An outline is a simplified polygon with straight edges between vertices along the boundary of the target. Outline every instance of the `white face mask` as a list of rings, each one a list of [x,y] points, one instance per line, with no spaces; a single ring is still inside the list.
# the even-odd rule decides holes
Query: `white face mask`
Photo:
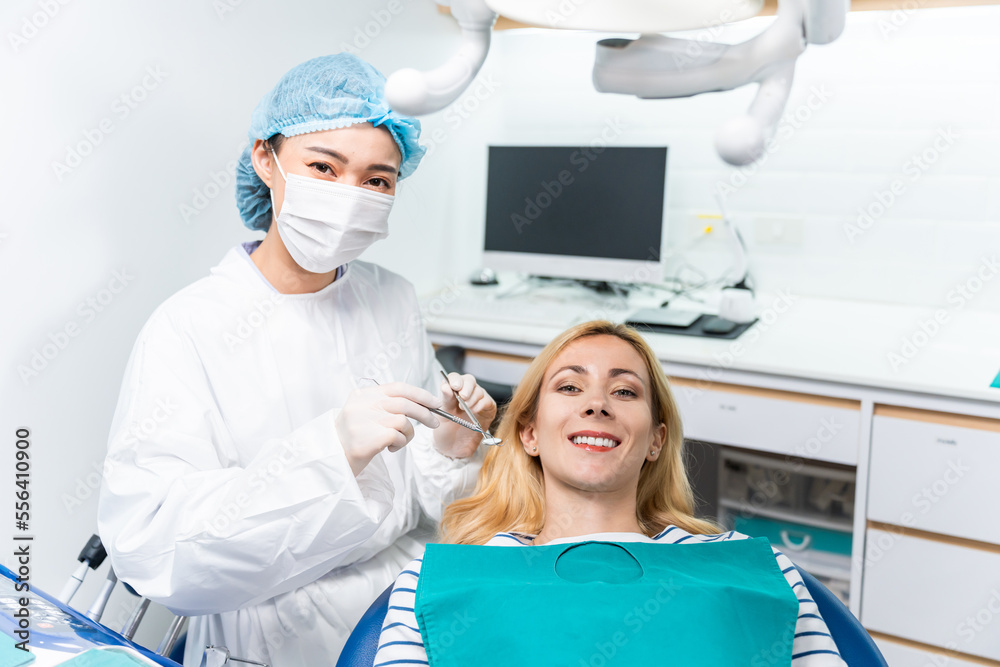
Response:
[[[286,175],[272,150],[278,169],[285,181],[284,199],[281,210],[276,216],[278,233],[290,255],[302,269],[316,273],[327,273],[356,258],[372,244],[388,235],[388,216],[394,200],[393,196],[358,187],[291,174]],[[276,210],[272,191],[272,209]]]

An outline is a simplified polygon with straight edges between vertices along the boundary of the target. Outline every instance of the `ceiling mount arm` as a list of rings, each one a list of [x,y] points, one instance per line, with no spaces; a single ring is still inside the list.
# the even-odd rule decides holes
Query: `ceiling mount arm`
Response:
[[[795,59],[780,62],[771,69],[769,74],[760,79],[758,92],[746,113],[737,115],[724,122],[718,129],[715,136],[715,147],[721,158],[728,163],[737,166],[750,164],[763,156],[768,141],[773,134],[784,111],[793,80],[795,64]]]
[[[755,82],[760,84],[757,95],[746,113],[735,116],[721,126],[716,135],[716,147],[723,160],[734,165],[746,165],[760,158],[766,143],[781,117],[790,92],[796,60],[806,47],[805,25],[807,0],[779,0],[778,18],[763,32],[747,41],[734,45],[675,38],[657,34],[643,35],[637,40],[610,39],[598,42],[594,70],[594,86],[598,91],[630,94],[649,99],[684,97],[707,92],[727,90]]]
[[[402,68],[389,77],[385,91],[391,107],[405,114],[420,115],[439,111],[456,100],[476,76],[488,53],[492,28],[500,12],[511,18],[542,27],[642,33],[638,39],[615,38],[598,41],[593,74],[594,87],[598,91],[633,95],[647,99],[685,97],[758,83],[760,87],[748,110],[725,121],[717,131],[714,145],[725,162],[741,167],[760,159],[783,114],[791,89],[796,61],[808,44],[824,44],[834,41],[843,31],[851,0],[778,0],[777,18],[763,32],[739,45],[675,38],[660,33],[675,30],[690,30],[748,18],[759,12],[763,0],[590,0],[583,4],[561,0],[452,0],[451,9],[463,32],[462,46],[446,63],[428,72]]]
[[[458,51],[446,62],[435,69],[425,72],[410,68],[398,70],[389,77],[386,84],[386,97],[390,107],[401,113],[409,115],[421,115],[441,110],[456,100],[475,78],[486,58],[490,45],[492,28],[498,15],[490,9],[483,0],[451,0],[451,10],[462,31],[462,43]]]

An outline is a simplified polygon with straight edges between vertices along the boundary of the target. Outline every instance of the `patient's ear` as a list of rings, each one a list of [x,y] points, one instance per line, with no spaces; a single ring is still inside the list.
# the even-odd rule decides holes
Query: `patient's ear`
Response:
[[[667,432],[667,428],[664,423],[660,423],[653,433],[653,439],[651,444],[650,451],[647,452],[645,457],[647,461],[652,461],[659,457],[660,454],[666,440]]]
[[[519,438],[526,453],[530,456],[538,456],[537,445],[537,438],[535,428],[533,422],[521,428],[519,432]]]

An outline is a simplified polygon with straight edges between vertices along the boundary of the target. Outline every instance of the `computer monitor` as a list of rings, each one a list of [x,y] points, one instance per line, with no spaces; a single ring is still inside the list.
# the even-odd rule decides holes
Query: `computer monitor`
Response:
[[[617,282],[659,282],[662,278],[661,250],[664,236],[667,146],[593,148],[567,145],[529,146],[489,146],[484,255],[484,265],[495,270],[526,272],[533,275]]]

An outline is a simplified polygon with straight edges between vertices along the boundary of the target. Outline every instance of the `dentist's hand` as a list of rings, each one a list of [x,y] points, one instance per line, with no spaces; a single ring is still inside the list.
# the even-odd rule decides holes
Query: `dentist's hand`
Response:
[[[409,420],[414,419],[433,429],[438,427],[442,421],[425,407],[442,408],[442,401],[424,389],[399,382],[358,389],[352,391],[335,421],[337,433],[354,475],[358,475],[383,448],[393,453],[405,446],[414,437],[414,429]]]
[[[447,384],[442,380],[441,389],[445,411],[468,421],[466,413],[462,410],[454,396],[452,388],[458,391],[465,403],[474,414],[484,429],[488,429],[497,412],[497,406],[494,400],[476,381],[472,375],[467,374],[449,373]],[[441,420],[441,425],[434,430],[434,445],[438,452],[452,458],[466,458],[474,454],[482,439],[482,435],[447,420]]]

